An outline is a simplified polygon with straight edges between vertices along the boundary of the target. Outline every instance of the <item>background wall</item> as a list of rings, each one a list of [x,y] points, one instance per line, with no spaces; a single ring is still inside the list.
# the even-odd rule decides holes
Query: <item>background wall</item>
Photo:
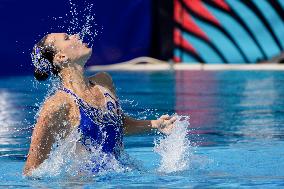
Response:
[[[42,38],[46,33],[55,32],[66,32],[72,20],[70,5],[69,0],[51,0],[47,1],[31,0],[27,1],[19,0],[0,0],[0,42],[1,40],[0,52],[1,62],[0,75],[31,74],[33,69],[31,62],[30,55],[31,50],[34,44]],[[150,55],[151,29],[152,25],[151,21],[152,9],[151,0],[106,0],[102,1],[98,0],[87,0],[85,1],[94,4],[92,13],[96,21],[92,23],[98,34],[94,39],[93,54],[89,65],[100,64],[110,64],[128,60],[140,56]],[[71,0],[78,6],[77,11],[85,8],[86,3],[82,0]],[[83,19],[83,15],[80,14],[76,16],[79,20]]]
[[[175,45],[174,50],[174,61],[179,62],[224,63],[253,63],[267,60],[283,52],[284,44],[284,0],[174,0],[174,41]]]
[[[88,65],[111,64],[126,61],[139,56],[150,56],[164,60],[172,60],[176,62],[197,63],[253,63],[267,60],[279,55],[284,49],[284,0],[154,0],[106,0],[102,1],[98,0],[71,0],[77,6],[77,10],[85,10],[86,2],[95,4],[91,13],[95,18],[92,24],[98,35],[93,35],[93,55]],[[55,0],[44,1],[32,0],[27,1],[17,0],[0,0],[0,37],[1,45],[0,49],[1,63],[0,75],[31,74],[33,69],[30,57],[31,47],[47,33],[56,32],[66,32],[70,26],[73,18],[70,12],[70,0]],[[84,22],[84,14],[76,15],[82,26]]]

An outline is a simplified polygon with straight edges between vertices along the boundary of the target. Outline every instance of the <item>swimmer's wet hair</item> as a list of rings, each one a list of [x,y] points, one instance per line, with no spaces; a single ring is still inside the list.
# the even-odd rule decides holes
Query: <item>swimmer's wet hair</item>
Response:
[[[45,44],[47,37],[47,35],[41,39],[34,47],[32,53],[32,57],[37,57],[35,61],[47,63],[48,65],[48,69],[42,69],[41,67],[37,67],[42,65],[38,63],[36,67],[35,63],[34,61],[35,69],[34,72],[34,77],[39,81],[45,81],[49,76],[51,71],[54,75],[58,75],[59,71],[60,73],[60,69],[59,67],[54,65],[53,62],[55,54],[56,56],[56,51],[54,47],[51,45],[47,45]],[[37,56],[40,55],[39,57]]]

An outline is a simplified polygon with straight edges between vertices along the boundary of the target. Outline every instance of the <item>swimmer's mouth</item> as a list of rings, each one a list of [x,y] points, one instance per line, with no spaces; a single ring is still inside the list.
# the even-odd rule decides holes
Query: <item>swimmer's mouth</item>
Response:
[[[84,47],[89,48],[88,44],[87,43],[83,43],[83,40],[79,39],[79,43],[84,46]]]

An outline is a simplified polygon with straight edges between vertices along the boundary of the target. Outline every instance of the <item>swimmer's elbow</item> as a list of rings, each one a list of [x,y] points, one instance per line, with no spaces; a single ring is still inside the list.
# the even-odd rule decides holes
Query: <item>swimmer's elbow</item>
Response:
[[[47,157],[46,158],[47,151],[43,150],[45,147],[48,151],[48,146],[42,146],[42,144],[36,140],[33,140],[32,138],[32,142],[30,146],[29,152],[27,156],[27,157],[23,171],[23,175],[26,176],[30,176],[32,175],[32,171],[38,167]],[[39,137],[41,136],[35,136],[35,138]]]
[[[32,173],[32,170],[26,167],[25,167],[22,173],[23,175],[23,176],[27,177],[31,177]]]
[[[35,171],[40,167],[44,160],[48,158],[44,152],[43,153],[42,151],[42,155],[38,156],[35,155],[41,153],[41,152],[38,153],[34,153],[28,154],[27,159],[22,172],[22,175],[27,178],[32,178],[33,180],[36,176]],[[31,151],[33,151],[32,149]]]

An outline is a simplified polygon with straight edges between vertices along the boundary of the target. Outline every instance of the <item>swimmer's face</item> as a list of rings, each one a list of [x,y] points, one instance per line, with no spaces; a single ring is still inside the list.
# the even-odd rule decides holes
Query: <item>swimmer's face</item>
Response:
[[[90,57],[92,53],[92,49],[87,46],[87,44],[83,43],[81,39],[80,41],[79,35],[69,35],[65,33],[50,33],[52,34],[48,34],[46,41],[46,45],[51,45],[55,47],[57,53],[54,58],[54,62],[58,64],[65,62],[74,63],[80,64],[80,65],[84,66],[87,61]]]

